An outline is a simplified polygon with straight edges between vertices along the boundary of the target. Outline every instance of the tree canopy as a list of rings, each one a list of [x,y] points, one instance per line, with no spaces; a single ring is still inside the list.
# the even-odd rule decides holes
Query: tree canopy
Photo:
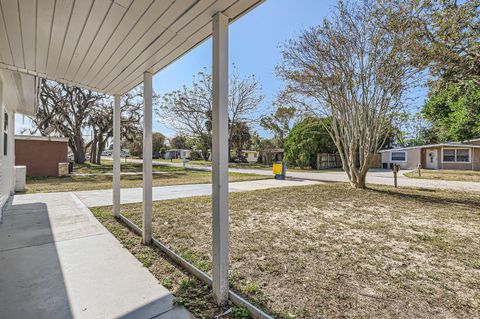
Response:
[[[432,93],[429,97],[423,108],[423,112],[427,119],[431,121],[438,137],[440,141],[462,141],[480,136],[480,85],[471,79],[470,81],[448,84],[445,88]]]
[[[289,166],[300,167],[305,168],[309,167],[314,168],[316,165],[316,158],[318,153],[336,153],[336,148],[328,132],[325,127],[329,124],[327,119],[314,118],[310,117],[303,120],[295,125],[285,140],[284,150],[285,160]]]
[[[339,2],[332,15],[324,20],[323,24],[304,30],[298,37],[287,42],[282,49],[282,61],[277,68],[277,73],[287,83],[285,95],[301,106],[308,108],[318,116],[330,118],[329,123],[326,127],[339,152],[343,167],[349,178],[351,185],[356,188],[366,188],[365,178],[372,157],[383,145],[389,134],[393,117],[404,108],[404,96],[417,72],[405,55],[403,47],[403,35],[396,32],[387,32],[376,17],[376,1],[363,0],[353,3]]]
[[[442,85],[446,82],[473,81],[480,85],[480,0],[467,0],[463,1],[451,0],[420,0],[416,1],[406,0],[388,0],[378,2],[377,11],[377,16],[388,33],[394,33],[401,34],[403,39],[404,52],[409,55],[411,63],[420,69],[427,69],[433,76],[432,86]]]
[[[212,127],[211,123],[212,111],[212,78],[211,74],[204,72],[198,72],[190,86],[185,86],[181,89],[165,94],[159,113],[166,125],[171,127],[181,134],[197,139],[200,148],[204,156],[208,156],[208,150],[211,149],[211,134]],[[234,67],[229,79],[229,96],[228,100],[229,128],[229,137],[232,137],[231,131],[237,122],[244,122],[248,124],[254,120],[255,112],[262,102],[264,97],[260,83],[254,76],[245,77],[241,77],[238,73]],[[229,138],[229,147],[231,150],[231,138]]]
[[[285,106],[279,106],[275,111],[268,115],[263,116],[260,120],[260,125],[265,129],[273,133],[275,141],[278,147],[282,148],[284,145],[284,141],[285,137],[289,134],[294,124],[296,112],[296,108],[292,106],[287,107]]]

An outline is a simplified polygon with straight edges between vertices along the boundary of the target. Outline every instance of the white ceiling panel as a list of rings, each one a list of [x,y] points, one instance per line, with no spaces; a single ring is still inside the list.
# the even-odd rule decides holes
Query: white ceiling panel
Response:
[[[233,21],[264,0],[0,0],[0,67],[31,75],[34,75],[111,94],[123,94],[141,83],[145,71],[156,73],[189,51],[210,36],[212,32],[212,16],[217,12],[223,12]]]
[[[48,51],[46,74],[55,74],[58,65],[59,59],[64,43],[66,36],[69,23],[74,3],[74,0],[67,0],[63,1],[57,1],[55,7],[55,12],[50,39],[50,43]]]
[[[37,27],[36,32],[36,44],[35,61],[36,59],[35,71],[41,74],[45,74],[48,55],[48,51],[49,47],[54,15],[55,1],[53,0],[42,0],[37,2],[36,19],[36,23]],[[34,19],[33,15],[30,19]]]
[[[17,1],[5,0],[1,1],[2,10],[9,13],[3,15],[3,16],[6,27],[10,49],[12,53],[14,64],[23,67],[25,67],[23,56],[23,52],[22,33],[20,23],[20,15]]]
[[[22,31],[24,59],[26,69],[35,69],[36,38],[36,1],[26,0],[19,0],[20,19]]]
[[[80,1],[75,1],[75,2],[69,25],[67,31],[68,36],[66,36],[64,41],[62,50],[56,70],[53,76],[57,78],[64,78],[68,67],[78,44],[80,37],[84,30],[87,19],[93,7],[93,0],[84,0]]]

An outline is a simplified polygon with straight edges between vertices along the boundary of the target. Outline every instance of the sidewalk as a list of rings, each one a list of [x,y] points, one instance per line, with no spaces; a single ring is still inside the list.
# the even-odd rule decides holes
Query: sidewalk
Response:
[[[160,319],[175,318],[184,319],[193,318],[185,308],[172,305],[174,296],[132,255],[104,227],[92,214],[89,209],[70,192],[59,193],[16,195],[4,214],[0,229],[0,318],[36,318],[40,319],[73,318],[130,318],[149,319],[154,317]]]
[[[202,196],[211,195],[212,189],[212,184],[188,184],[186,185],[180,185],[153,187],[153,200],[155,201],[182,198],[196,196]],[[300,186],[317,184],[320,182],[304,180],[274,180],[273,178],[268,180],[245,181],[229,183],[229,192],[236,192],[249,191],[272,188],[295,186]],[[74,193],[87,207],[95,207],[112,205],[112,189],[108,190],[79,191]],[[142,202],[142,188],[129,188],[125,189],[121,189],[121,204]]]

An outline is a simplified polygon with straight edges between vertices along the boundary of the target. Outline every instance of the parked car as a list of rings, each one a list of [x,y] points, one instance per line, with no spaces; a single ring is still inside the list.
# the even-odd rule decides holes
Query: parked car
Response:
[[[236,157],[232,160],[232,161],[236,163],[248,163],[247,158],[245,156],[241,155]]]
[[[104,156],[111,156],[112,155],[112,151],[106,150],[104,151],[103,151],[101,155]]]
[[[121,150],[120,155],[120,157],[130,157],[130,153],[129,152],[125,150]]]

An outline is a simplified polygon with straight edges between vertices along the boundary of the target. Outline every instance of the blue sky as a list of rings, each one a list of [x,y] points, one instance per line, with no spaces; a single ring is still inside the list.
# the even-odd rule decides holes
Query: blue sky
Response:
[[[316,0],[267,0],[252,11],[233,23],[229,29],[229,58],[230,64],[235,64],[238,73],[242,76],[255,75],[262,85],[266,97],[260,109],[264,109],[270,106],[272,100],[281,86],[281,82],[275,76],[275,66],[280,60],[280,53],[279,46],[287,40],[296,36],[303,28],[319,24],[335,4],[335,0],[322,1]],[[207,40],[182,58],[157,74],[154,78],[154,91],[161,94],[180,88],[184,84],[190,84],[194,75],[203,68],[211,69],[211,40]],[[157,117],[153,128],[169,135],[174,135],[173,131],[159,122]],[[269,134],[260,130],[261,136]]]
[[[279,46],[287,40],[296,36],[303,28],[320,24],[323,19],[332,9],[337,0],[268,0],[235,22],[230,26],[229,41],[229,58],[230,64],[235,64],[238,72],[241,76],[255,75],[262,85],[266,97],[261,109],[268,108],[282,84],[275,76],[275,67],[281,58]],[[153,80],[154,92],[161,94],[181,88],[184,84],[189,85],[194,75],[204,68],[211,69],[211,40],[208,40],[177,61],[155,75]],[[159,131],[168,136],[172,136],[176,133],[161,123],[159,118],[155,115],[153,126],[154,131]],[[29,126],[29,121],[22,122],[22,117],[17,117],[17,133],[21,128]],[[419,89],[419,101],[423,100],[424,91]],[[268,136],[266,132],[258,130],[261,135]]]

